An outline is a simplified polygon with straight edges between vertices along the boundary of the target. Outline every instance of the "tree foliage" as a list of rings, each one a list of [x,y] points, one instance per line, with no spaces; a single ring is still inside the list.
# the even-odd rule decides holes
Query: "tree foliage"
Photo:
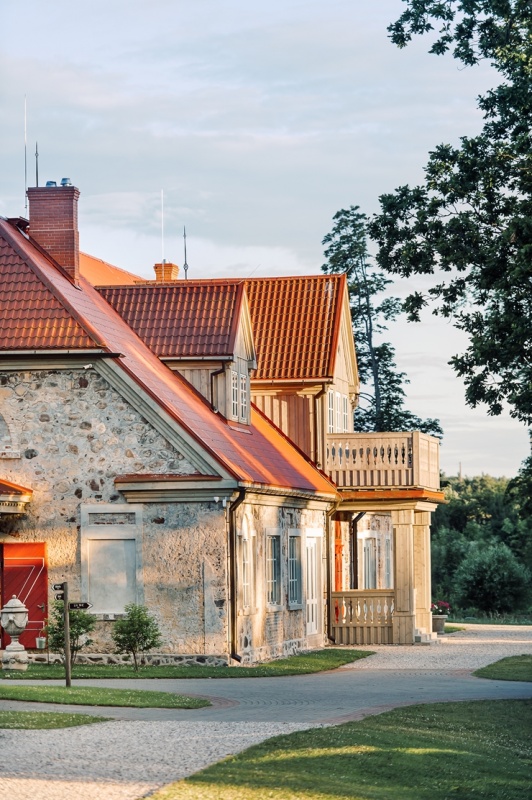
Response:
[[[392,41],[400,47],[406,46],[414,35],[430,33],[434,41],[429,51],[439,55],[451,50],[454,57],[468,67],[487,59],[500,75],[502,82],[477,100],[485,122],[479,136],[461,138],[459,147],[441,143],[430,153],[423,184],[413,187],[406,185],[380,198],[381,210],[369,224],[370,235],[379,245],[378,262],[385,271],[406,277],[416,274],[439,276],[427,292],[413,291],[404,305],[411,320],[418,320],[423,307],[448,318],[469,336],[466,352],[453,357],[451,363],[466,385],[466,401],[472,406],[485,402],[490,414],[500,414],[506,401],[513,416],[532,425],[532,127],[532,3],[528,0],[406,0],[408,8],[389,29]]]
[[[530,573],[516,558],[510,549],[501,542],[486,546],[473,545],[470,549],[466,557],[455,573],[455,594],[458,604],[463,608],[473,607],[484,613],[503,613],[521,610],[529,597]]]
[[[475,606],[480,610],[491,612],[517,610],[515,605],[526,601],[526,594],[512,588],[514,579],[521,587],[523,574],[529,576],[532,569],[532,514],[527,513],[520,500],[511,489],[514,481],[483,475],[478,477],[461,479],[457,478],[443,479],[447,503],[438,507],[433,519],[431,548],[433,596],[442,597],[451,601],[453,607]],[[512,598],[513,607],[507,607],[507,602],[498,597],[500,588],[498,583],[490,588],[482,583],[479,574],[481,570],[478,564],[485,563],[479,554],[486,552],[500,559],[509,583],[502,590],[507,598]],[[471,598],[468,574],[475,585],[482,586],[483,595],[482,605],[477,605]],[[509,551],[511,558],[499,554]],[[485,576],[493,574],[490,569]]]
[[[440,436],[442,431],[438,420],[432,419],[422,420],[404,407],[406,397],[404,387],[409,382],[405,373],[398,371],[395,361],[395,351],[390,343],[376,340],[387,330],[387,323],[395,319],[401,310],[400,300],[387,294],[387,288],[392,282],[378,269],[373,266],[369,257],[366,238],[367,218],[356,205],[336,212],[332,231],[323,238],[327,263],[321,267],[325,273],[345,273],[347,277],[353,328],[355,337],[359,375],[364,390],[361,394],[361,403],[355,414],[356,429],[360,431],[387,431],[418,430]]]
[[[87,635],[94,630],[96,623],[96,616],[83,610],[69,610],[69,621],[71,664],[75,663],[77,655],[84,646],[89,646],[93,641]],[[64,660],[64,601],[55,601],[52,607],[51,614],[45,629],[48,636],[49,646],[52,651],[60,653]]]
[[[125,606],[125,617],[116,621],[112,634],[117,653],[129,653],[133,658],[135,670],[138,670],[138,656],[162,644],[161,632],[155,619],[145,606],[132,603]]]

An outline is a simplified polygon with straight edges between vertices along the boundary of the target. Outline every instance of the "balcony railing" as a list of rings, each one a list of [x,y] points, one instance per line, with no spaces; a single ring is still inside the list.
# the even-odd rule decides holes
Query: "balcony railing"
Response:
[[[343,592],[331,592],[331,631],[336,644],[393,644],[393,619],[395,603],[395,595],[393,590],[347,590]]]
[[[439,440],[420,431],[400,433],[328,434],[327,439],[326,471],[339,488],[393,488],[416,487],[439,491]]]

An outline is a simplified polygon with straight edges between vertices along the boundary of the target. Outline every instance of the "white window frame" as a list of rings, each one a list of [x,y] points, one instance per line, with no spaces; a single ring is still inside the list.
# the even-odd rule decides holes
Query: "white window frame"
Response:
[[[334,423],[335,419],[334,404],[334,391],[329,389],[328,394],[328,433],[330,434],[335,432],[335,427]]]
[[[234,419],[238,419],[239,405],[239,388],[238,371],[231,369],[231,398],[232,416]]]
[[[239,562],[241,595],[241,604],[240,613],[245,614],[250,614],[256,612],[255,603],[255,579],[256,573],[255,540],[255,533],[250,527],[247,518],[244,516],[242,526],[237,532],[239,538],[240,552]]]
[[[249,391],[248,382],[248,376],[239,372],[239,403],[240,421],[248,423],[248,395]]]
[[[265,580],[266,592],[266,603],[268,610],[279,610],[282,606],[282,574],[281,551],[281,530],[278,528],[268,528],[265,532],[266,536],[265,559],[266,581]]]
[[[342,396],[340,392],[335,392],[335,424],[336,428],[335,432],[343,432],[342,415]]]
[[[301,529],[292,528],[288,530],[288,607],[292,610],[303,608],[303,577]]]
[[[365,591],[366,590],[376,589],[378,581],[377,568],[377,542],[375,537],[366,537],[363,541],[364,586]]]
[[[349,421],[349,400],[346,395],[342,395],[342,400],[343,422],[343,432],[350,432]]]
[[[387,536],[384,540],[384,589],[393,589],[393,543],[392,536]]]
[[[90,560],[91,542],[102,541],[116,541],[133,540],[135,556],[135,585],[133,601],[137,604],[143,604],[144,598],[142,555],[142,541],[143,537],[142,516],[143,506],[139,504],[82,504],[80,508],[81,528],[81,597],[83,601],[91,602],[91,569]],[[103,515],[116,515],[123,514],[134,515],[134,522],[123,524],[114,523],[106,524],[92,524],[90,520],[90,514]],[[125,609],[110,601],[103,608],[94,607],[94,613],[99,619],[114,618],[123,614]]]

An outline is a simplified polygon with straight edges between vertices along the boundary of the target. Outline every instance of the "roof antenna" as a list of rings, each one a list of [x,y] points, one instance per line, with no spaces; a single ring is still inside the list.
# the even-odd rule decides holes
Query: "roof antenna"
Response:
[[[35,167],[36,173],[36,187],[40,186],[39,185],[39,181],[38,162],[39,157],[38,146],[38,142],[36,142],[36,146],[35,155],[36,163]]]
[[[185,279],[188,279],[188,274],[187,276],[188,270],[187,258],[186,241],[186,228],[184,225],[184,232],[183,236],[184,240],[184,262],[183,267],[185,274]]]
[[[162,259],[162,263],[164,264],[166,263],[164,249],[164,191],[165,190],[161,189],[161,237]]]
[[[24,180],[25,210],[26,217],[27,217],[28,211],[27,184],[27,107],[26,94],[24,97]]]

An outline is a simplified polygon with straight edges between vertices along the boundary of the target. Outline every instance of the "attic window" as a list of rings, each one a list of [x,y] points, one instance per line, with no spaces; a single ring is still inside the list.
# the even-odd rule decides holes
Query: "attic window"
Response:
[[[247,364],[245,369],[239,365],[239,370],[231,369],[231,415],[234,420],[248,424],[249,422],[249,394],[250,390],[249,383],[249,378],[247,372]]]

